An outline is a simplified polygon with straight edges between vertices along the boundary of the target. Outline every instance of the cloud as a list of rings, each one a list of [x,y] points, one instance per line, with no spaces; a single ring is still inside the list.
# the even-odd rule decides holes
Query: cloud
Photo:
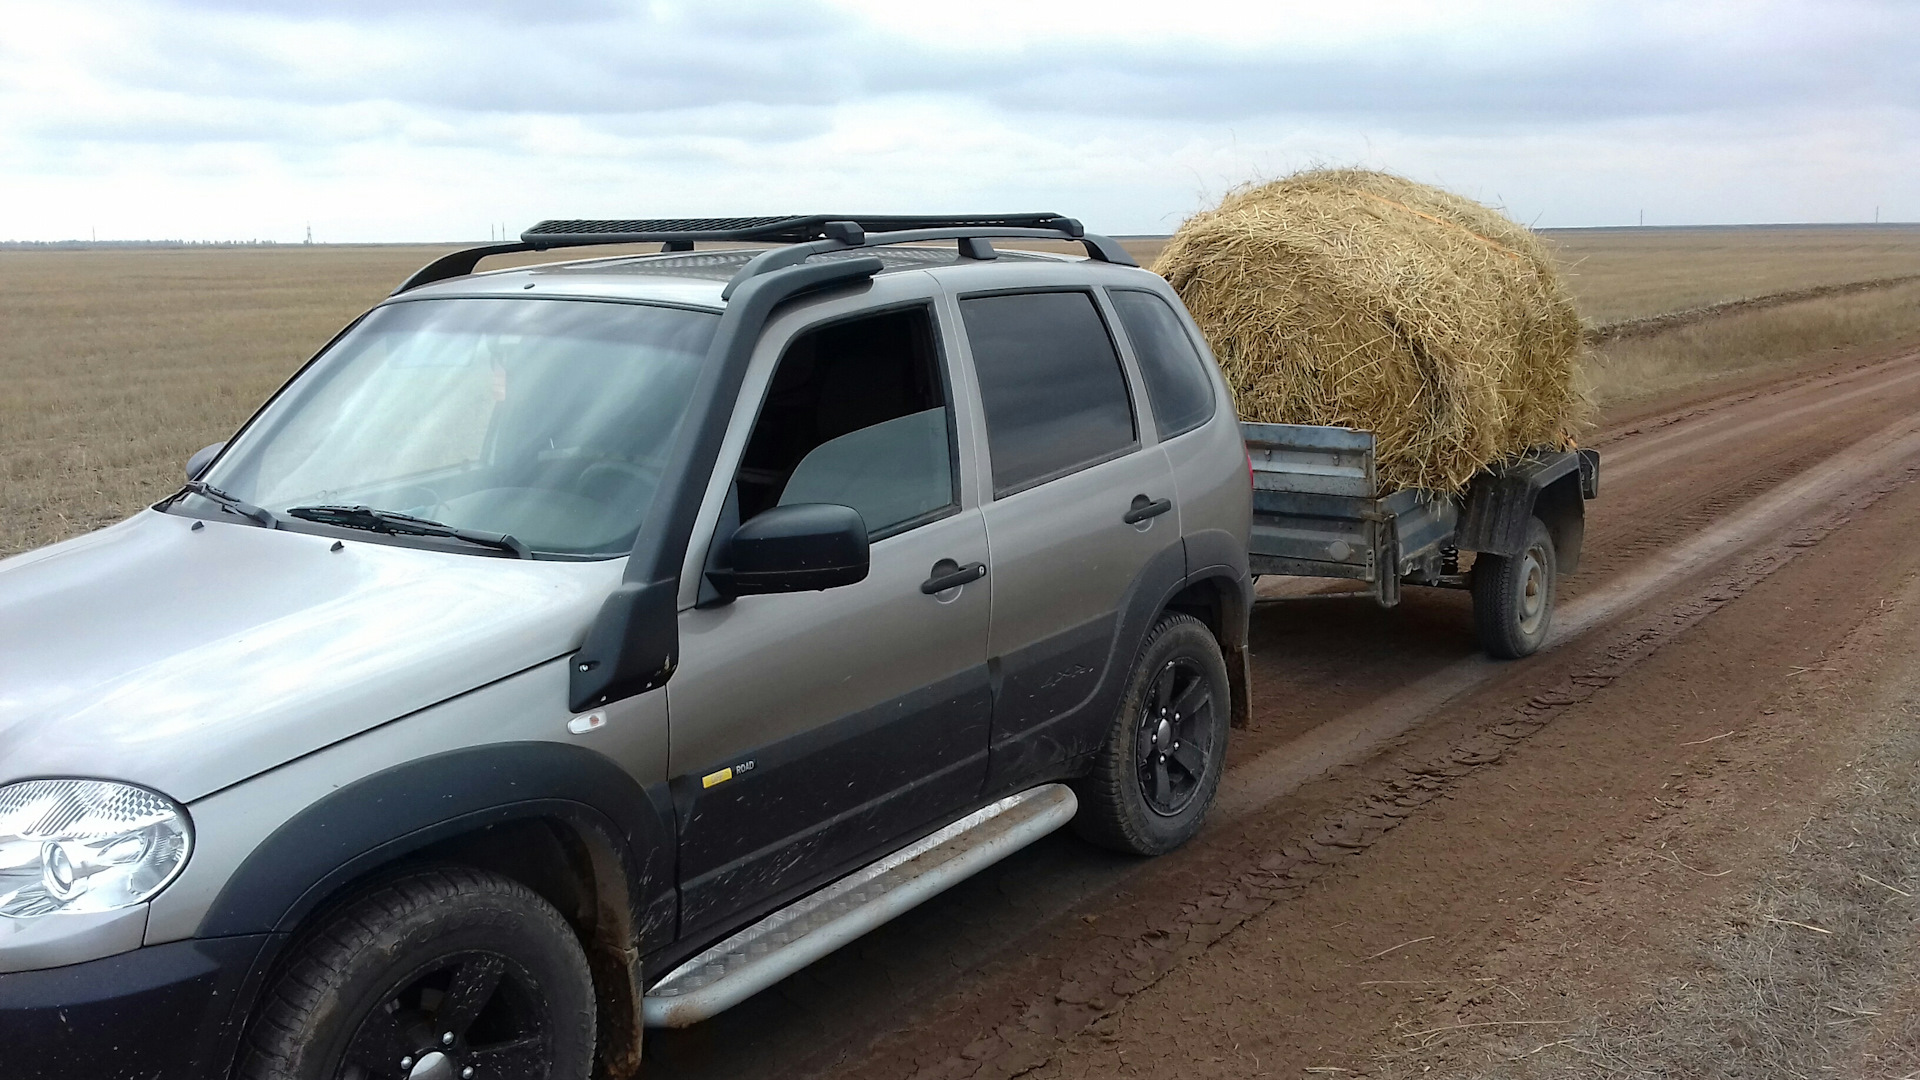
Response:
[[[138,89],[334,105],[374,99],[460,111],[616,114],[719,105],[835,105],[886,95],[973,95],[1010,111],[1224,120],[1303,113],[1520,123],[1745,109],[1812,100],[1843,104],[1920,92],[1920,66],[1908,62],[1906,44],[1920,37],[1920,8],[1856,3],[1851,11],[1805,9],[1768,31],[1678,18],[1582,17],[1502,23],[1332,46],[1310,42],[1237,42],[1230,36],[1108,42],[1056,36],[1011,47],[949,45],[863,22],[818,0],[768,5],[621,6],[608,2],[364,5],[199,2],[130,7],[123,16],[140,32],[88,64],[99,78]]]
[[[1485,184],[1562,224],[1618,220],[1621,184],[1666,185],[1691,212],[1810,217],[1861,201],[1920,202],[1914,185],[1920,69],[1905,53],[1920,36],[1920,9],[1876,1],[1537,5],[1494,3],[1237,4],[1221,0],[1135,6],[1100,0],[981,0],[944,6],[861,0],[798,0],[766,4],[542,0],[334,0],[0,0],[0,192],[33,192],[69,209],[26,223],[0,205],[0,237],[71,228],[89,192],[171,191],[126,211],[178,236],[248,205],[264,228],[289,200],[328,208],[357,239],[454,235],[511,213],[537,217],[588,205],[633,215],[639,198],[688,212],[834,205],[913,210],[1052,203],[1072,213],[1099,206],[1128,230],[1159,227],[1235,180],[1321,160],[1375,163],[1465,186]],[[1583,160],[1604,160],[1612,180],[1602,187],[1582,180]],[[368,195],[385,189],[394,209],[371,209]],[[224,183],[206,185],[207,170],[240,169]]]

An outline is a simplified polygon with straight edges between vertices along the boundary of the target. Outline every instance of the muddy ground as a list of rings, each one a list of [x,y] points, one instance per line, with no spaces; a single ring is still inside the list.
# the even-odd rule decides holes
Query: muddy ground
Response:
[[[1493,663],[1477,656],[1464,594],[1411,589],[1398,610],[1267,582],[1254,620],[1255,725],[1239,732],[1211,825],[1189,848],[1155,861],[1120,859],[1058,834],[703,1026],[651,1037],[649,1077],[1907,1076],[1920,1071],[1920,989],[1913,977],[1920,894],[1920,468],[1920,341],[1868,351],[1832,354],[1763,380],[1613,411],[1588,441],[1604,454],[1602,499],[1590,505],[1585,562],[1563,588],[1553,647],[1523,662]]]

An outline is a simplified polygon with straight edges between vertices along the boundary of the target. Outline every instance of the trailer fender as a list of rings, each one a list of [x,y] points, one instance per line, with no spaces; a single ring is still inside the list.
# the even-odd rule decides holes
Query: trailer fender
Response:
[[[1470,486],[1456,544],[1461,549],[1514,557],[1524,549],[1530,520],[1540,516],[1555,542],[1557,570],[1564,575],[1577,569],[1584,532],[1584,500],[1590,491],[1597,491],[1597,455],[1589,451],[1530,454],[1477,475]]]

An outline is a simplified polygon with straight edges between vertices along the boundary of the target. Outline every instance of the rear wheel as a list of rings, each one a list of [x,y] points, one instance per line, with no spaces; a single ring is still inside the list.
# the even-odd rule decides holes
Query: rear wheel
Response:
[[[1081,804],[1073,825],[1084,838],[1112,850],[1141,855],[1158,855],[1181,845],[1198,831],[1219,785],[1226,748],[1231,701],[1226,668],[1218,643],[1205,625],[1188,615],[1163,615],[1139,653],[1115,721],[1089,775],[1074,784]]]
[[[1532,655],[1545,640],[1551,623],[1556,585],[1556,554],[1551,536],[1543,522],[1534,517],[1530,522],[1526,547],[1516,556],[1477,555],[1472,570],[1472,593],[1476,635],[1483,649],[1492,657],[1510,659]]]
[[[587,962],[573,931],[557,910],[522,884],[495,875],[452,869],[419,873],[382,887],[330,916],[300,943],[271,986],[251,1027],[240,1077],[244,1080],[585,1080],[591,1067],[595,1035],[595,999]]]

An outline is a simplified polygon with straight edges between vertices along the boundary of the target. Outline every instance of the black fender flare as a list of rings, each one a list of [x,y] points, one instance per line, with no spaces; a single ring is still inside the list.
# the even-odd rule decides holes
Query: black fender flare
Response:
[[[496,824],[531,819],[549,819],[608,844],[625,873],[638,946],[643,950],[671,939],[675,930],[672,809],[665,782],[643,787],[608,757],[582,747],[550,742],[513,742],[463,748],[413,760],[350,783],[301,810],[266,838],[227,881],[195,934],[203,938],[258,933],[288,933],[327,898],[358,878],[426,846]]]
[[[1220,585],[1223,648],[1240,649],[1246,646],[1254,597],[1253,582],[1247,545],[1241,537],[1222,529],[1196,530],[1185,538],[1186,576],[1180,588],[1184,589],[1202,581],[1217,580]]]
[[[1102,688],[1108,714],[1119,707],[1121,691],[1132,672],[1134,659],[1159,619],[1180,596],[1198,585],[1210,586],[1219,605],[1220,643],[1227,662],[1232,699],[1231,716],[1234,727],[1250,726],[1250,652],[1247,646],[1254,593],[1246,545],[1227,530],[1209,529],[1187,534],[1180,545],[1170,548],[1148,564],[1132,584],[1125,597]],[[1183,562],[1177,571],[1169,567],[1171,551],[1179,550]]]
[[[1202,584],[1211,586],[1218,608],[1220,643],[1228,672],[1231,697],[1230,717],[1232,726],[1244,729],[1252,726],[1250,621],[1255,597],[1247,545],[1240,537],[1226,530],[1198,530],[1186,538],[1187,570],[1181,592]]]

